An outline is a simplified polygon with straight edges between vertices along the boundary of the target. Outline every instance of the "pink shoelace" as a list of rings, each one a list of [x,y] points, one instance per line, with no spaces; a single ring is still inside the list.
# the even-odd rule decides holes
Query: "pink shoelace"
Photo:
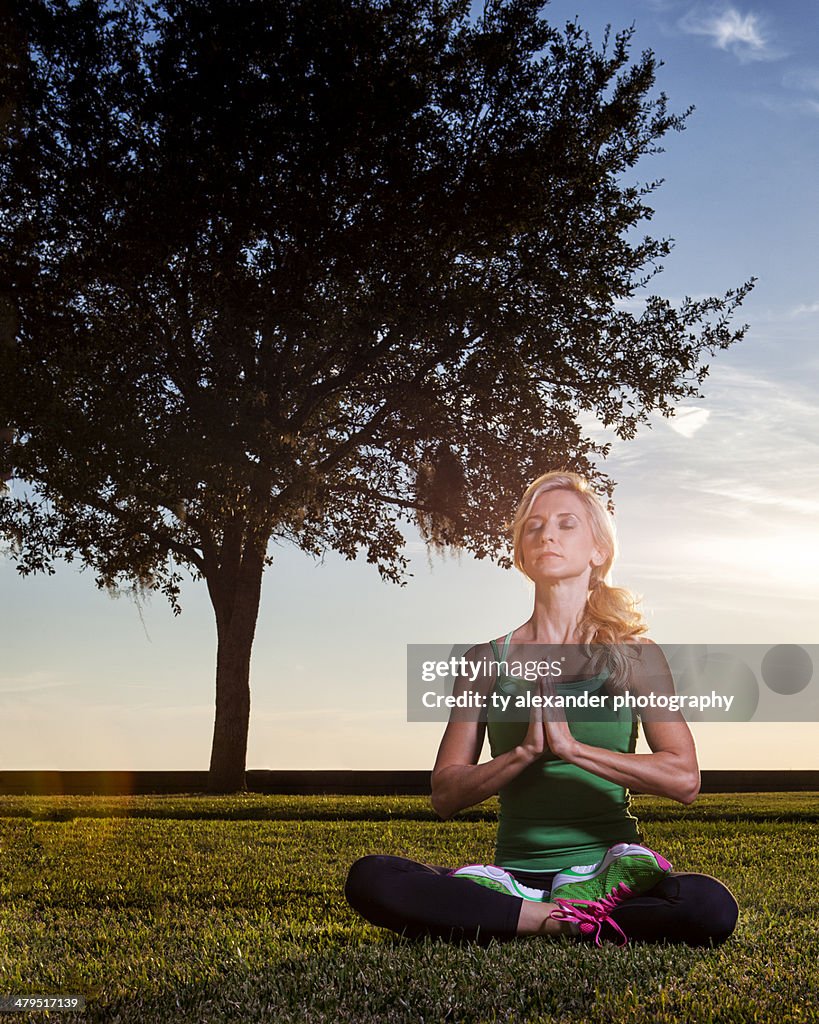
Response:
[[[623,939],[617,945],[624,946],[628,944],[628,938],[620,927],[611,917],[611,912],[634,893],[625,884],[621,884],[611,892],[595,901],[571,901],[559,898],[553,900],[559,909],[552,912],[551,917],[558,920],[564,920],[578,924],[583,937],[593,935],[596,946],[602,945],[600,937],[603,924],[608,923]]]

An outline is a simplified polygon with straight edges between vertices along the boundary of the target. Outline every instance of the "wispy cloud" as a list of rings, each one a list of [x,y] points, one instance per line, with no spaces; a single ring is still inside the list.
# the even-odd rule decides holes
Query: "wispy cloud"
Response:
[[[819,70],[802,68],[800,69],[790,69],[782,76],[782,83],[785,87],[795,89],[801,91],[819,94]]]
[[[743,14],[736,7],[727,7],[704,9],[696,6],[679,21],[679,27],[686,33],[708,37],[716,47],[724,51],[733,53],[740,61],[765,60],[776,59],[782,55],[773,45],[760,16],[751,12]]]
[[[624,556],[617,579],[646,594],[653,615],[672,636],[677,616],[693,631],[728,631],[747,636],[758,626],[755,609],[767,609],[775,598],[781,622],[789,621],[806,636],[815,636],[815,607],[819,590],[819,554],[816,525],[819,515],[819,420],[807,370],[800,362],[803,380],[789,382],[762,368],[742,369],[735,363],[716,365],[706,385],[707,407],[687,405],[688,414],[665,420],[652,416],[654,429],[625,444],[616,444],[606,468],[617,481],[617,516]],[[697,425],[696,414],[708,412],[707,427],[690,440],[679,430]],[[683,585],[696,591],[696,601],[681,610]],[[724,609],[705,605],[717,599],[728,601]],[[657,601],[677,610],[675,614],[655,608]],[[782,614],[787,600],[790,619]]]
[[[751,99],[765,109],[779,115],[792,116],[806,115],[813,116],[819,116],[819,99],[813,99],[808,97],[778,96],[762,95]]]
[[[791,68],[783,74],[781,82],[785,95],[759,97],[763,106],[777,113],[819,115],[819,71],[814,68]],[[815,305],[811,307],[800,307],[800,310],[812,312],[819,307]]]
[[[702,493],[721,496],[746,505],[766,506],[774,509],[808,515],[815,518],[819,515],[819,498],[794,496],[776,489],[770,489],[757,485],[751,485],[738,481],[733,481],[728,484],[722,483],[704,484],[701,489]]]
[[[808,304],[800,304],[792,310],[790,315],[795,317],[805,315],[811,315],[819,312],[819,302],[815,302]]]
[[[37,691],[60,689],[67,685],[65,681],[49,671],[33,671],[27,673],[0,678],[0,695],[28,695]]]
[[[645,310],[646,306],[646,296],[634,296],[626,299],[616,299],[614,303],[614,308],[619,311],[642,314]]]
[[[661,13],[665,13],[680,7],[680,0],[646,0],[647,7],[652,10]]]
[[[710,411],[706,409],[680,406],[676,408],[674,416],[667,421],[672,430],[684,437],[690,438],[707,423],[710,417]]]

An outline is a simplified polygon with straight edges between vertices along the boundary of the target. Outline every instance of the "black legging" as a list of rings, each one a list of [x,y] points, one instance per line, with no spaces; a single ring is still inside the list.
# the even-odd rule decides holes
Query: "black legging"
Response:
[[[505,940],[515,938],[522,899],[484,887],[467,879],[449,876],[449,868],[426,865],[401,857],[370,854],[356,861],[350,868],[344,891],[349,904],[371,923],[397,932],[408,938],[439,937],[452,941],[468,940],[483,943],[492,939]],[[646,894],[628,899],[610,914],[631,942],[664,941],[700,946],[723,943],[733,932],[739,911],[733,895],[720,881],[708,875],[691,873],[670,873]],[[544,889],[544,878],[513,869],[510,873],[522,883]],[[548,885],[552,875],[545,877]]]

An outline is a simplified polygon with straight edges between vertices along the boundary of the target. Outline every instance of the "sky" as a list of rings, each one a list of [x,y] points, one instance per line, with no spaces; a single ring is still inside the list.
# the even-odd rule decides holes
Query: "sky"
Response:
[[[675,239],[675,249],[651,289],[673,300],[719,294],[755,275],[759,282],[739,314],[751,326],[744,342],[714,357],[702,400],[686,402],[671,421],[658,417],[632,441],[615,443],[604,468],[616,482],[616,517],[621,553],[614,580],[641,595],[653,638],[662,643],[819,644],[819,261],[819,212],[815,179],[819,158],[819,7],[801,2],[705,4],[674,0],[554,0],[545,13],[556,24],[575,19],[599,42],[608,23],[616,30],[635,24],[634,53],[650,47],[664,61],[657,78],[674,111],[696,106],[684,132],[666,138],[665,152],[643,161],[642,176],[666,180],[653,199],[652,233]],[[529,618],[531,587],[519,574],[465,557],[430,558],[417,535],[407,532],[412,576],[403,588],[381,582],[372,566],[330,554],[318,562],[288,547],[277,547],[265,580],[252,668],[252,709],[247,767],[277,769],[426,769],[432,766],[442,725],[406,722],[406,644],[473,643],[504,634]],[[0,561],[3,655],[0,666],[1,769],[206,769],[213,725],[215,630],[204,585],[185,586],[179,619],[158,596],[140,606],[95,590],[92,574],[62,565],[55,576],[20,579],[8,559]],[[703,769],[815,769],[819,724],[693,725]],[[606,436],[592,421],[586,425],[594,436]]]

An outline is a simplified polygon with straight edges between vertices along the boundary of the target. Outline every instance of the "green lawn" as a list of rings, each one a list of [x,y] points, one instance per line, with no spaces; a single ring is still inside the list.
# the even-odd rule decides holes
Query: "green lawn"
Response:
[[[688,809],[654,797],[635,800],[649,844],[663,851],[679,869],[708,871],[726,881],[743,908],[737,933],[725,946],[707,951],[666,946],[594,947],[536,939],[483,947],[408,943],[363,923],[347,906],[341,890],[348,864],[365,853],[394,852],[437,864],[491,860],[495,810],[493,801],[446,823],[437,821],[424,800],[413,798],[247,797],[37,798],[0,796],[0,993],[83,993],[90,1002],[85,1015],[53,1014],[53,1020],[236,1022],[487,1022],[492,1021],[637,1022],[806,1022],[819,1020],[818,850],[819,794],[749,794],[703,797]],[[2,1014],[1,1022],[34,1018]]]

